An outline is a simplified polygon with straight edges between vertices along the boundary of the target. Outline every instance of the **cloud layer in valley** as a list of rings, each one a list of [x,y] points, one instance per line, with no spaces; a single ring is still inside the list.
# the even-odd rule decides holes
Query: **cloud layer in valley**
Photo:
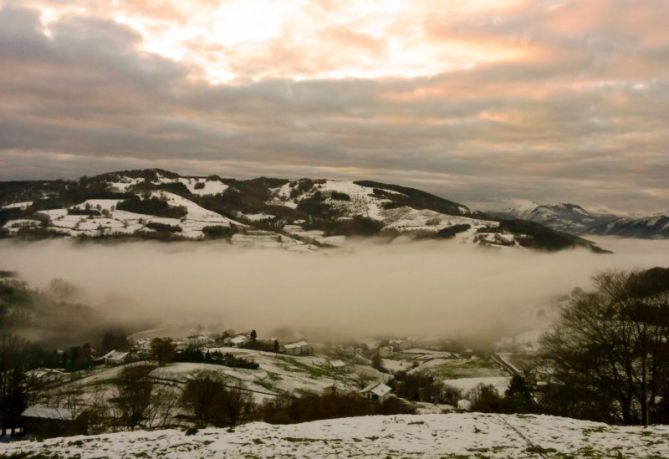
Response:
[[[420,187],[466,203],[482,203],[496,197],[528,198],[538,201],[567,200],[625,210],[666,210],[669,136],[665,121],[669,116],[669,4],[662,0],[553,0],[401,1],[390,2],[225,0],[120,2],[24,0],[0,2],[0,99],[0,179],[71,177],[122,168],[158,166],[182,172],[244,177],[262,175],[372,178]]]
[[[238,250],[224,243],[181,243],[177,244],[133,243],[115,245],[79,244],[61,240],[26,244],[7,241],[0,243],[0,269],[14,269],[34,286],[44,287],[56,276],[82,288],[87,299],[112,317],[146,319],[152,322],[173,321],[181,323],[220,323],[241,329],[255,328],[264,333],[284,326],[299,330],[328,332],[346,336],[382,333],[452,336],[512,332],[543,323],[539,311],[558,296],[567,294],[577,285],[588,289],[591,276],[597,271],[610,268],[641,269],[665,264],[669,257],[669,241],[620,240],[605,238],[600,244],[617,252],[612,255],[598,255],[579,250],[548,254],[523,251],[514,252],[466,247],[455,243],[424,243],[358,246],[351,252],[338,251],[300,254],[277,250]]]

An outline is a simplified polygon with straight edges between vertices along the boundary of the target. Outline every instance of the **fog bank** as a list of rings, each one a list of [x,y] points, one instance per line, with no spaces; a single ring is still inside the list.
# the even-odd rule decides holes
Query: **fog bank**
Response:
[[[328,330],[345,335],[374,333],[451,335],[523,328],[536,324],[538,308],[576,286],[589,287],[589,279],[596,271],[609,268],[635,269],[669,264],[669,241],[651,241],[598,238],[600,246],[613,250],[614,255],[596,255],[581,249],[551,254],[509,250],[500,251],[470,247],[451,242],[356,246],[351,252],[326,251],[304,254],[279,250],[234,248],[225,243],[162,243],[140,242],[109,244],[79,244],[63,240],[24,243],[5,241],[0,242],[0,269],[17,270],[25,280],[38,287],[45,287],[51,279],[60,277],[82,288],[88,300],[112,316],[150,318],[156,321],[220,322],[229,327],[250,328],[267,331],[279,327]]]

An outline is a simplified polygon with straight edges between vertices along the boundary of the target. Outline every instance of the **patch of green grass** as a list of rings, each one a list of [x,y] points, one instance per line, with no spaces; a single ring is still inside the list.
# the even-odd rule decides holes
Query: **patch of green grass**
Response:
[[[454,359],[445,361],[442,365],[429,368],[437,376],[444,379],[453,379],[471,377],[487,377],[504,376],[506,375],[492,359],[475,357],[471,359]]]
[[[310,365],[293,358],[285,357],[280,357],[276,362],[280,367],[288,371],[299,371],[307,374],[313,378],[317,378],[332,377],[331,372],[321,367]]]

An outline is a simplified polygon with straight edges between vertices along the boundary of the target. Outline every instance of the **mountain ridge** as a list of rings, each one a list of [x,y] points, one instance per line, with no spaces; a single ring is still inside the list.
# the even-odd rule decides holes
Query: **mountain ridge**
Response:
[[[522,203],[499,212],[491,213],[499,218],[518,218],[536,222],[556,230],[580,236],[592,235],[630,237],[635,238],[669,238],[669,213],[656,213],[649,215],[621,215],[613,213],[592,211],[573,203],[560,202],[556,204],[552,204]]]
[[[266,177],[243,180],[217,176],[188,176],[161,169],[142,169],[112,172],[73,180],[0,182],[0,226],[5,237],[28,237],[35,238],[65,236],[81,238],[131,238],[169,240],[227,239],[243,245],[268,245],[301,250],[344,245],[349,239],[374,237],[392,241],[400,236],[412,239],[454,239],[464,243],[503,249],[516,247],[554,251],[568,248],[583,247],[597,252],[602,250],[589,241],[539,225],[506,221],[483,212],[473,211],[467,206],[418,189],[368,180],[357,181],[303,178],[296,180]]]

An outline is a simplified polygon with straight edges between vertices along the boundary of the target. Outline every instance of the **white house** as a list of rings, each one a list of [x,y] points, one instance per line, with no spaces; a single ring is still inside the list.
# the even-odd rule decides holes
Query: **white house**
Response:
[[[241,347],[246,343],[247,343],[249,339],[248,336],[244,335],[245,334],[241,334],[235,336],[230,339],[230,344],[235,347]]]
[[[392,389],[384,383],[380,382],[381,383],[374,383],[368,386],[364,389],[360,391],[361,395],[371,400],[376,400],[381,402],[389,397]]]
[[[124,352],[113,350],[101,357],[103,359],[106,365],[113,366],[124,364],[129,362],[131,358],[131,354],[128,352]]]
[[[344,361],[340,360],[330,360],[329,363],[330,367],[335,370],[341,370],[345,368],[346,364]]]
[[[200,334],[201,335],[197,335],[189,336],[184,340],[187,347],[189,346],[198,347],[213,343],[215,341],[208,336]]]
[[[286,344],[284,347],[286,353],[290,355],[307,355],[311,353],[311,348],[307,342],[303,340],[297,342]]]

